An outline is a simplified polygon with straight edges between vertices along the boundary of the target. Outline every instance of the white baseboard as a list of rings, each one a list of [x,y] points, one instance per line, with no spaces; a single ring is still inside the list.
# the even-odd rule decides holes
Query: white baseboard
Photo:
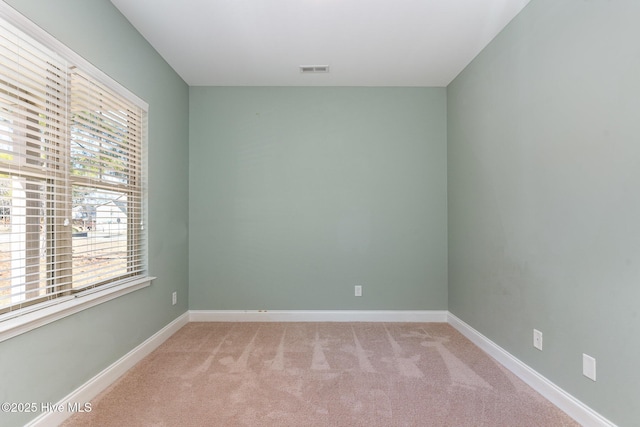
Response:
[[[584,427],[611,427],[615,425],[604,417],[587,406],[531,368],[470,326],[452,314],[448,312],[448,323],[450,324],[467,338],[547,399],[570,416]]]
[[[81,409],[85,403],[90,401],[96,396],[116,381],[119,377],[154,350],[172,335],[189,322],[189,314],[185,313],[179,317],[149,338],[87,382],[57,403],[55,407],[65,409],[61,412],[54,411],[44,412],[25,426],[30,427],[42,427],[55,425],[59,425],[73,414],[66,409],[71,405],[78,403]]]
[[[236,310],[190,310],[189,315],[190,322],[438,322],[443,323],[447,322],[447,310],[420,310],[416,311],[404,310],[333,310],[329,311],[321,310],[304,311],[300,310]]]

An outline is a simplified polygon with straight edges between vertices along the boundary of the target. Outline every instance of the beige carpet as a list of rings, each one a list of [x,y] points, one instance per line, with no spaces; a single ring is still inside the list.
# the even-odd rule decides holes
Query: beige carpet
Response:
[[[572,426],[576,423],[466,339],[448,324],[432,323],[189,323],[92,402],[93,410],[89,413],[75,415],[66,422],[66,426],[553,426]]]

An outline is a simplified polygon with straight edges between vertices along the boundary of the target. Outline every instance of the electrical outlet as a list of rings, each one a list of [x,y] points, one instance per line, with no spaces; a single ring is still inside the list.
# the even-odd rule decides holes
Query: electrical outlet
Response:
[[[542,351],[543,347],[543,333],[535,329],[533,331],[533,346],[539,350]]]
[[[362,295],[362,286],[360,285],[355,285],[355,296],[357,297],[361,297]]]
[[[177,292],[173,292],[172,295],[172,305],[176,305],[177,303]]]
[[[583,354],[583,375],[592,380],[596,382],[596,359],[586,354]]]

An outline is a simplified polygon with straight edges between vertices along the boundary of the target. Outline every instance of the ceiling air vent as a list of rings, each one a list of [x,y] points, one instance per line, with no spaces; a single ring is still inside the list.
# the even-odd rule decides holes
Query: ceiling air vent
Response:
[[[303,73],[328,73],[329,71],[329,66],[327,65],[307,65],[303,66],[300,66],[300,72]]]

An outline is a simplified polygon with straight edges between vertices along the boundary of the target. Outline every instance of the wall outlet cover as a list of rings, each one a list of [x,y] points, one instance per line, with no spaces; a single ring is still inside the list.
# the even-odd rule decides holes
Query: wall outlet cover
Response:
[[[542,332],[535,329],[533,331],[533,346],[539,350],[542,351],[543,347],[543,336]]]
[[[586,354],[583,354],[583,375],[592,380],[596,382],[596,359]]]

